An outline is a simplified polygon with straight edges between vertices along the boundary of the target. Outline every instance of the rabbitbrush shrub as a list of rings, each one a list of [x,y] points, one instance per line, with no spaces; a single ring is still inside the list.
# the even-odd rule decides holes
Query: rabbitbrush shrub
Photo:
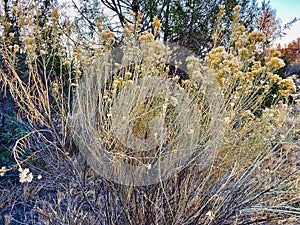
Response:
[[[272,49],[264,58],[260,58],[264,34],[257,32],[247,33],[238,21],[240,7],[236,6],[233,16],[231,40],[226,43],[222,42],[222,26],[216,26],[215,45],[203,62],[192,54],[176,62],[172,58],[180,46],[160,42],[158,37],[162,26],[156,17],[152,24],[154,33],[140,32],[141,14],[136,15],[136,19],[132,24],[128,23],[124,32],[124,44],[114,48],[116,36],[109,30],[104,30],[99,23],[99,41],[90,43],[80,41],[71,43],[76,37],[71,28],[61,31],[65,38],[52,40],[60,52],[60,71],[53,81],[48,70],[40,71],[37,65],[41,62],[44,69],[48,63],[45,50],[36,48],[38,29],[32,29],[33,33],[23,32],[24,46],[14,46],[8,36],[0,41],[8,71],[1,70],[1,81],[8,87],[20,110],[20,115],[26,115],[34,130],[26,135],[39,133],[41,140],[62,152],[61,156],[66,158],[71,136],[88,163],[103,179],[104,197],[103,208],[86,193],[83,198],[94,211],[89,219],[106,224],[249,224],[296,223],[300,218],[299,200],[299,148],[297,138],[299,125],[298,114],[291,111],[298,106],[296,101],[291,105],[287,99],[292,97],[296,87],[293,80],[280,78],[276,73],[284,64],[278,52]],[[22,81],[15,65],[19,48],[26,52],[29,79],[26,83]],[[189,79],[183,79],[175,74],[170,77],[170,62],[174,62],[172,66],[180,69],[185,64]],[[23,161],[15,157],[20,170],[20,181],[32,181],[32,174],[26,169],[22,169]],[[51,28],[54,35],[59,33],[59,13],[53,10]],[[225,10],[221,5],[219,19],[219,25]],[[13,149],[15,155],[20,154],[17,142]],[[58,217],[51,220],[61,223]],[[63,44],[69,51],[64,52]]]

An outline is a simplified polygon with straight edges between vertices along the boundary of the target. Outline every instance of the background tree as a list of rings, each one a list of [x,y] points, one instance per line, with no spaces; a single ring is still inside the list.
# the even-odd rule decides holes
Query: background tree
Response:
[[[291,28],[291,27],[298,19],[299,18],[295,18],[292,20],[283,25],[282,24],[281,19],[276,16],[276,9],[275,9],[270,5],[270,1],[265,2],[267,1],[264,0],[262,3],[260,14],[257,21],[257,29],[265,34],[266,40],[266,42],[264,46],[266,48],[270,47],[271,43],[275,41],[277,39],[279,39],[286,35],[285,31]]]
[[[224,40],[224,44],[229,41],[230,37],[229,29],[231,25],[233,9],[236,5],[240,5],[241,7],[239,22],[246,27],[248,31],[252,31],[255,27],[255,19],[258,8],[256,1],[248,0],[224,0],[217,1],[190,0],[186,1],[178,1],[176,5],[172,6],[171,28],[170,34],[168,38],[169,41],[174,41],[184,46],[189,48],[202,58],[206,55],[209,50],[213,47],[213,37],[214,29],[218,13],[219,13],[219,5],[225,5],[225,14],[223,18],[221,26],[222,28],[222,37]]]
[[[85,0],[80,0],[79,5],[73,1],[72,0],[73,5],[77,12],[77,14],[74,19],[74,24],[76,31],[76,33],[79,39],[84,40],[88,42],[92,40],[95,35],[98,31],[97,26],[99,26],[99,23],[103,17],[102,7],[100,3],[100,1],[96,0],[89,1]]]
[[[257,13],[259,9],[255,0],[221,0],[215,1],[193,0],[148,0],[144,1],[134,0],[115,0],[117,1],[100,0],[103,5],[113,12],[118,19],[122,27],[127,22],[133,21],[130,18],[130,11],[140,11],[143,16],[143,31],[151,28],[150,23],[156,14],[160,19],[163,25],[161,35],[159,38],[165,41],[175,42],[190,49],[203,58],[212,47],[212,36],[214,28],[214,24],[221,4],[225,5],[225,10],[226,14],[222,25],[224,28],[223,34],[229,41],[229,33],[227,27],[230,27],[233,8],[237,5],[242,5],[240,22],[251,31],[255,28]]]
[[[288,44],[285,48],[281,48],[281,46],[278,46],[278,47],[281,51],[283,56],[292,64],[299,64],[300,62],[300,38],[297,38],[297,40],[295,40]]]
[[[262,3],[261,12],[258,18],[257,23],[257,29],[263,33],[265,33],[264,34],[266,38],[266,42],[264,47],[269,47],[272,42],[276,39],[280,37],[281,33],[281,21],[277,18],[276,17],[276,10],[272,8],[269,1],[267,2],[264,0]]]
[[[286,66],[279,71],[282,75],[287,76],[291,75],[296,74],[300,75],[300,38],[297,38],[299,39],[293,41],[286,46],[282,47],[279,43],[277,46],[277,50],[281,52],[281,55],[286,64]]]

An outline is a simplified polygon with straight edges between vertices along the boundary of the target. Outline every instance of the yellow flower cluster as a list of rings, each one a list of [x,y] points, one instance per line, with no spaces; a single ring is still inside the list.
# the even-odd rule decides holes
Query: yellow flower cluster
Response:
[[[208,54],[206,58],[206,62],[209,67],[210,71],[215,74],[215,76],[219,84],[222,86],[226,83],[230,84],[230,82],[238,80],[238,79],[243,80],[249,76],[249,78],[254,76],[254,74],[249,72],[245,74],[240,70],[242,66],[242,62],[238,59],[242,58],[238,55],[234,55],[232,50],[229,50],[232,52],[227,52],[223,46],[214,49]],[[247,59],[246,56],[246,50],[243,57]]]
[[[262,45],[265,40],[265,35],[260,32],[255,32],[247,33],[244,26],[238,23],[238,17],[235,17],[232,26],[232,33],[229,46],[225,48],[221,43],[219,47],[213,48],[205,58],[208,72],[212,77],[212,81],[216,83],[220,88],[221,95],[227,97],[228,101],[235,105],[236,109],[241,112],[256,112],[260,110],[257,107],[268,104],[277,104],[281,96],[287,98],[296,92],[296,87],[292,79],[283,79],[275,72],[286,65],[280,57],[280,53],[273,48],[263,52],[266,57],[262,57]],[[234,16],[238,15],[240,7],[236,7]],[[224,120],[227,124],[231,120],[230,116]],[[249,118],[254,118],[254,114],[249,113]],[[249,103],[255,99],[255,103]],[[273,92],[277,89],[277,93]]]
[[[142,27],[142,21],[143,17],[141,12],[139,10],[136,16],[136,23],[141,29]]]
[[[288,111],[290,110],[287,104],[283,104],[281,101],[280,103],[270,107],[271,108],[265,108],[262,113],[262,117],[268,124],[268,128],[274,131],[278,130],[278,128],[281,128],[283,123],[285,122],[289,114]]]
[[[240,59],[247,59],[249,56],[249,50],[246,48],[244,47],[238,50],[239,51],[239,55]]]
[[[266,60],[266,64],[269,69],[275,71],[276,71],[281,68],[285,66],[285,64],[283,60],[277,57],[270,57],[272,58],[267,58]]]
[[[253,43],[257,44],[255,43],[260,43],[265,41],[265,35],[261,32],[253,32],[249,34],[248,37],[249,42]]]
[[[233,10],[234,10],[235,13],[238,13],[240,11],[242,7],[240,5],[236,5]]]
[[[102,31],[101,35],[103,40],[107,43],[106,44],[110,45],[114,43],[115,39],[114,34],[108,29],[103,31]]]
[[[127,71],[126,73],[125,71],[125,77],[126,79],[130,79],[132,77],[132,73]]]
[[[144,58],[142,67],[146,70],[148,69],[155,70],[156,66],[158,65],[162,65],[162,63],[167,62],[167,58],[169,54],[168,48],[162,43],[158,41],[152,41],[154,42],[149,42],[141,44],[141,46],[142,54]],[[141,71],[144,72],[146,71]]]
[[[189,78],[192,79],[194,79],[201,78],[200,63],[200,62],[199,58],[192,56],[190,56],[186,58],[187,65],[187,69],[189,74]]]
[[[161,23],[158,17],[156,16],[153,18],[152,25],[154,32],[154,34],[155,36],[159,34],[161,30]]]
[[[71,66],[71,62],[69,60],[65,60],[63,63],[64,66],[69,67]]]
[[[274,84],[280,82],[282,79],[279,75],[268,72],[268,74],[267,72],[268,78],[270,82],[270,84]]]
[[[150,33],[146,31],[144,32],[143,32],[139,38],[140,42],[153,42],[154,40],[154,36]]]
[[[291,79],[283,79],[279,82],[278,83],[279,89],[279,93],[283,96],[287,98],[288,98],[289,95],[295,93],[296,91],[296,87],[294,81]]]
[[[46,51],[42,50],[40,50],[40,55],[42,56],[46,54]]]
[[[15,15],[17,15],[21,13],[22,9],[20,6],[13,6],[12,9],[12,13]]]
[[[120,88],[124,87],[127,83],[122,77],[116,77],[113,82],[112,84],[113,90],[112,89],[112,94],[116,94],[117,89]]]
[[[238,21],[239,15],[239,11],[241,10],[241,6],[240,5],[236,5],[238,6],[235,6],[233,10],[234,10],[233,22],[232,20],[233,24],[234,24]]]
[[[207,64],[212,67],[214,68],[218,66],[227,56],[227,53],[224,47],[223,46],[219,46],[219,47],[212,49],[208,55],[207,55],[205,59]]]
[[[59,14],[58,10],[54,10],[51,12],[51,16],[54,22],[57,22],[59,18]]]
[[[275,57],[281,57],[281,52],[276,50],[275,48],[271,48],[270,51],[270,56]]]
[[[247,74],[247,78],[252,81],[253,79],[254,81],[254,78],[258,76],[263,75],[266,69],[266,68],[262,66],[260,61],[255,61],[251,67],[251,72],[248,72]]]
[[[219,8],[220,12],[219,13],[219,17],[222,18],[225,14],[225,5],[220,5]]]
[[[25,48],[27,52],[28,53],[35,54],[35,51],[37,46],[36,42],[38,41],[33,37],[28,36],[23,39],[23,43],[25,44]]]

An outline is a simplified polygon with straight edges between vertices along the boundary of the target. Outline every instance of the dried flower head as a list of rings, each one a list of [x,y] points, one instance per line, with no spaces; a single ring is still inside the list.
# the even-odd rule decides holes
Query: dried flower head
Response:
[[[51,16],[54,22],[58,21],[59,18],[59,14],[58,10],[54,10],[51,12]]]
[[[115,40],[114,35],[109,29],[102,31],[101,35],[103,40],[106,41],[107,44],[113,44]]]
[[[12,39],[14,37],[14,33],[11,33],[10,31],[9,35],[9,39]]]
[[[286,78],[288,79],[283,79],[279,82],[278,83],[279,89],[279,93],[283,96],[287,98],[290,95],[296,92],[296,87],[294,81],[292,79]]]
[[[139,38],[140,41],[143,42],[153,42],[154,41],[154,37],[153,34],[147,32],[143,32]]]
[[[270,56],[273,57],[281,57],[281,52],[276,50],[275,48],[271,48],[270,51]]]
[[[271,84],[274,84],[280,82],[282,79],[279,75],[271,73],[268,73],[268,77]]]
[[[12,9],[12,13],[15,15],[17,15],[21,13],[22,9],[20,6],[13,6]]]
[[[19,175],[20,178],[19,181],[22,183],[27,182],[31,182],[33,178],[33,176],[31,172],[30,172],[28,168],[24,169],[24,171],[21,167],[19,170],[20,174]]]
[[[236,12],[239,12],[240,11],[242,7],[240,5],[236,5],[233,10]]]
[[[63,64],[64,66],[69,67],[71,66],[71,62],[68,60],[64,61]]]
[[[128,71],[126,72],[125,73],[125,77],[126,79],[130,79],[132,77],[132,73]]]
[[[40,50],[40,55],[42,56],[46,54],[46,51],[42,50]]]
[[[219,11],[220,9],[219,13],[219,17],[222,18],[225,14],[225,5],[219,5]]]
[[[269,59],[268,59],[266,63],[267,67],[271,70],[274,70],[275,71],[285,66],[285,64],[283,60],[277,57],[273,57]]]
[[[6,167],[4,165],[0,170],[0,177],[3,177],[7,171]]]
[[[265,35],[261,32],[253,32],[249,34],[248,37],[249,42],[256,43],[254,44],[259,43],[266,41],[265,40]]]
[[[172,80],[176,83],[178,83],[180,79],[181,78],[177,75],[173,77],[172,76]]]
[[[14,48],[14,53],[16,54],[19,50],[19,45],[15,44],[13,50]]]
[[[159,34],[161,30],[161,23],[158,17],[156,15],[153,19],[152,24],[152,28],[153,26],[155,36]]]
[[[242,48],[240,49],[239,50],[239,55],[241,59],[245,59],[248,58],[249,54],[249,50],[246,48]]]

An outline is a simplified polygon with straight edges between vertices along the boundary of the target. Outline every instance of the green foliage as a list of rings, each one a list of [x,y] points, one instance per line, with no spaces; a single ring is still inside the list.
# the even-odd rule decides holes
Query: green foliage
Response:
[[[228,41],[230,38],[230,29],[228,29],[231,25],[233,8],[237,5],[242,5],[242,10],[239,22],[246,27],[249,32],[253,31],[256,26],[256,20],[260,10],[255,0],[220,0],[216,1],[194,0],[176,0],[172,1],[168,0],[149,0],[145,1],[138,1],[138,10],[142,13],[143,19],[143,27],[142,31],[150,29],[153,18],[157,15],[163,24],[162,31],[160,38],[166,41],[175,42],[192,50],[203,59],[213,46],[213,41],[212,37],[219,9],[219,5],[225,5],[225,15],[222,22],[223,32],[223,38]],[[125,21],[131,21],[128,13],[124,13],[132,6],[130,1],[116,1],[115,4],[108,4],[106,0],[101,0],[102,3],[111,10],[118,15],[122,14],[123,19],[125,16]],[[124,22],[120,21],[121,25]]]
[[[97,31],[97,22],[98,24],[100,18],[102,18],[102,13],[100,3],[101,2],[97,0],[87,1],[80,0],[79,5],[76,5],[74,2],[76,8],[79,13],[79,15],[75,17],[74,21],[74,25],[76,29],[76,32],[79,38],[88,42],[91,41]]]
[[[28,126],[18,121],[16,117],[7,115],[3,115],[1,124],[0,129],[0,166],[10,166],[15,165],[15,161],[12,154],[11,150],[14,145],[16,141],[25,135],[29,132],[29,130]],[[23,153],[22,156],[24,159],[29,156],[32,152],[28,149],[23,149]]]

